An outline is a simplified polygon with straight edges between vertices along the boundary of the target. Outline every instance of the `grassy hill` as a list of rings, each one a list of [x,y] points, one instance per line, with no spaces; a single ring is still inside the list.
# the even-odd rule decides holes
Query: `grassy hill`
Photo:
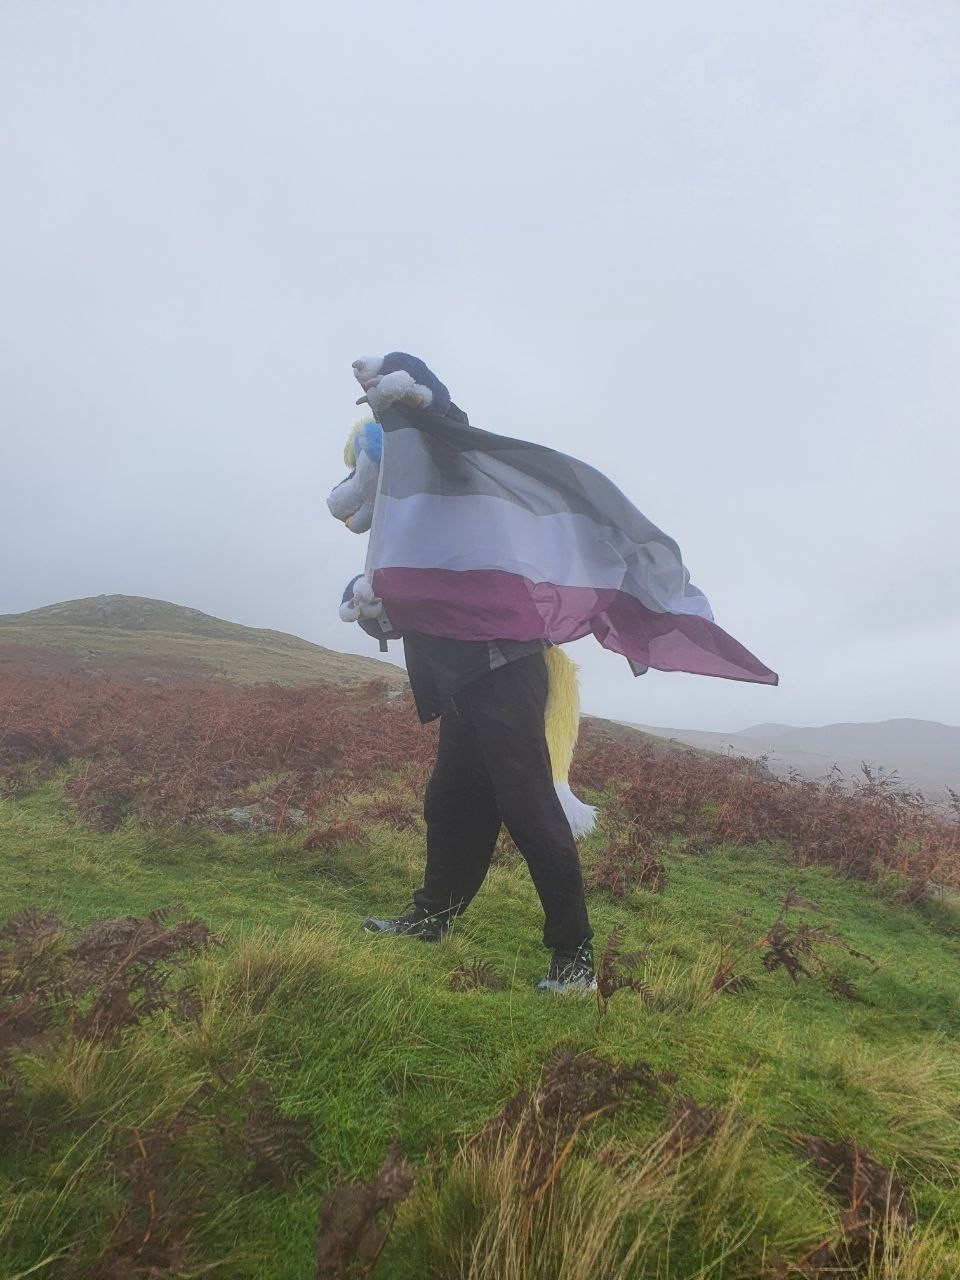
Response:
[[[777,1280],[846,1276],[880,1280],[956,1280],[960,1267],[960,921],[946,906],[906,900],[937,856],[946,872],[960,853],[956,834],[878,799],[821,795],[690,753],[660,753],[591,728],[580,752],[578,787],[602,808],[603,826],[582,849],[607,999],[541,997],[532,989],[544,966],[539,908],[525,868],[505,843],[474,907],[438,946],[363,935],[361,916],[402,907],[419,880],[424,836],[418,802],[432,752],[432,731],[372,690],[203,687],[72,678],[0,682],[0,864],[6,925],[0,927],[0,1276],[100,1280],[144,1276],[285,1280],[369,1274],[376,1280]],[[177,902],[183,915],[150,915]]]
[[[65,602],[18,614],[0,616],[0,670],[30,670],[49,674],[74,669],[170,679],[194,677],[226,679],[242,683],[273,682],[290,686],[323,681],[350,685],[378,678],[399,689],[405,683],[405,672],[392,664],[365,657],[339,653],[286,633],[241,626],[174,603],[116,594]]]

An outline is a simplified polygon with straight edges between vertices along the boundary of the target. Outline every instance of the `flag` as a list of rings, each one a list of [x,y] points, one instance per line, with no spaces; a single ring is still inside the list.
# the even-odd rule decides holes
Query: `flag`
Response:
[[[461,423],[434,411],[395,404],[378,412],[384,435],[380,482],[369,543],[367,573],[394,628],[465,640],[544,640],[560,644],[592,634],[602,646],[626,657],[637,675],[649,667],[776,685],[778,676],[714,622],[708,599],[690,581],[677,544],[645,517],[610,480],[590,466],[545,446],[501,436]]]

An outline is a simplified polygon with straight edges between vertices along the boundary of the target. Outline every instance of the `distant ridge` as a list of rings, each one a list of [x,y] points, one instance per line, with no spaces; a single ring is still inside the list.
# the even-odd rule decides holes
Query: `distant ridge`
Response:
[[[809,778],[823,777],[836,764],[848,779],[859,773],[863,763],[896,772],[903,785],[923,790],[930,798],[946,797],[946,787],[960,788],[960,727],[925,720],[904,718],[875,722],[843,722],[817,727],[798,727],[773,723],[755,725],[741,731],[725,733],[636,726],[659,736],[702,749],[743,755],[753,758],[763,755],[770,770],[783,776],[794,769]]]
[[[296,636],[273,630],[248,627],[209,615],[197,609],[160,600],[126,595],[104,595],[57,603],[22,613],[0,615],[0,671],[60,672],[72,669],[158,679],[193,678],[224,679],[241,683],[271,682],[289,685],[322,682],[351,685],[378,678],[399,689],[406,681],[405,671],[389,662],[332,651]]]

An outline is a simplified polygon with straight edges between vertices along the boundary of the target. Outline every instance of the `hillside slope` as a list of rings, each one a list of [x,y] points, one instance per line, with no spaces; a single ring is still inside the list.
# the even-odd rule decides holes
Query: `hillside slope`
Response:
[[[336,652],[287,633],[244,626],[166,601],[123,595],[105,595],[54,604],[24,613],[0,616],[0,670],[52,674],[73,669],[161,679],[216,678],[242,683],[272,682],[287,685],[317,683],[354,684],[378,678],[399,689],[406,681],[405,673],[391,662]]]

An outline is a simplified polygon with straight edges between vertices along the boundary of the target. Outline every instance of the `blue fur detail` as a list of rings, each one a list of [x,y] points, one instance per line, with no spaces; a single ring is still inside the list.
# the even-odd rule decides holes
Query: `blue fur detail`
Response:
[[[368,455],[373,462],[379,466],[382,458],[382,427],[377,421],[369,421],[362,426],[358,435],[357,447]]]
[[[404,352],[391,352],[384,357],[380,372],[382,376],[400,370],[405,371],[419,384],[428,388],[432,393],[433,399],[429,409],[444,415],[450,407],[451,399],[448,389],[421,359]]]

